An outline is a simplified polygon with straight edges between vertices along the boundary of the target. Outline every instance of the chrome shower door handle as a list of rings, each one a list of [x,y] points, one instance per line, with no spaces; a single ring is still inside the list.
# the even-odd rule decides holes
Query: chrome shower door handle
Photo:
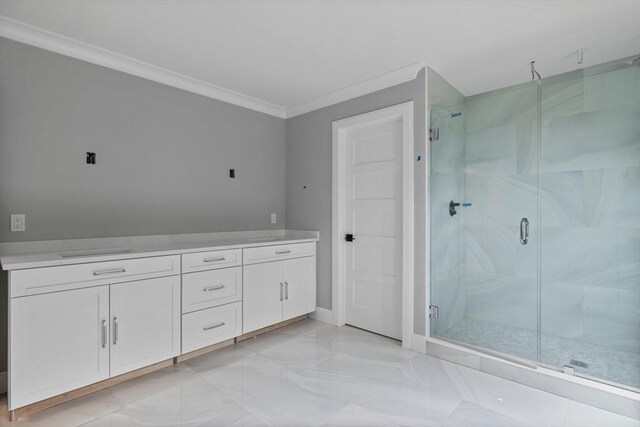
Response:
[[[526,245],[528,243],[529,235],[529,222],[527,218],[526,217],[521,219],[520,226],[520,241],[522,245]]]

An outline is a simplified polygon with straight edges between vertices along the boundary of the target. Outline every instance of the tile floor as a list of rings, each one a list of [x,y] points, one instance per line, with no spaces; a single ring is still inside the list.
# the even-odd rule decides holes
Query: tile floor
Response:
[[[128,426],[442,426],[450,427],[473,426],[495,427],[508,426],[580,427],[597,426],[640,426],[640,422],[435,358],[402,349],[397,342],[350,327],[337,328],[311,319],[270,333],[44,411],[13,423],[6,421],[6,412],[0,425],[113,427]]]

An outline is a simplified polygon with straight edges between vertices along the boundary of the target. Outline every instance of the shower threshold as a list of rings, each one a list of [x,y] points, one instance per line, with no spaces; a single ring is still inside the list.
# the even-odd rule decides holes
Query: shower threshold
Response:
[[[636,391],[640,388],[640,354],[634,352],[611,348],[605,346],[565,337],[560,337],[542,334],[541,338],[540,361],[542,365],[561,370],[566,365],[572,366],[577,374],[584,375],[618,385],[630,387]],[[530,361],[537,359],[537,332],[532,330],[466,317],[442,334],[442,338],[457,342],[469,344],[476,347]]]
[[[426,340],[426,354],[498,377],[561,396],[582,403],[640,420],[640,394],[636,391],[584,376],[570,375],[560,372],[556,369],[550,369],[542,365],[531,367],[514,357],[509,357],[494,351],[490,351],[468,344],[458,343],[444,337],[434,337],[428,336]]]

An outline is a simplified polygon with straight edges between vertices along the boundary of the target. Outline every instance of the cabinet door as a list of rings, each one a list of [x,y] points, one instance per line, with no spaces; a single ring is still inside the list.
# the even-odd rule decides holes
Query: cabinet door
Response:
[[[243,334],[252,331],[280,322],[282,318],[281,268],[279,262],[273,262],[246,266],[243,269]]]
[[[180,354],[180,276],[166,277],[111,285],[110,295],[111,299],[111,339],[111,376],[115,376],[171,358]]]
[[[283,308],[283,320],[309,313],[315,311],[316,283],[316,270],[315,257],[306,257],[279,262],[282,264],[282,279],[285,284],[285,292]]]
[[[10,410],[109,378],[109,354],[108,331],[109,309],[109,286],[104,286],[93,287],[10,299],[10,359],[9,406]]]

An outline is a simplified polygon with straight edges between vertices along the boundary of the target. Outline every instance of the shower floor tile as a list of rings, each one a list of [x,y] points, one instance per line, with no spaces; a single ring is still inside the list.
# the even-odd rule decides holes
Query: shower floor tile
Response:
[[[577,373],[633,387],[640,388],[640,354],[611,348],[600,345],[573,339],[559,337],[543,334],[541,338],[541,363],[557,368],[561,368],[565,365],[571,364],[571,360],[587,363],[587,367],[574,366]],[[536,331],[466,317],[444,333],[441,337],[530,360],[537,360],[537,335]]]

